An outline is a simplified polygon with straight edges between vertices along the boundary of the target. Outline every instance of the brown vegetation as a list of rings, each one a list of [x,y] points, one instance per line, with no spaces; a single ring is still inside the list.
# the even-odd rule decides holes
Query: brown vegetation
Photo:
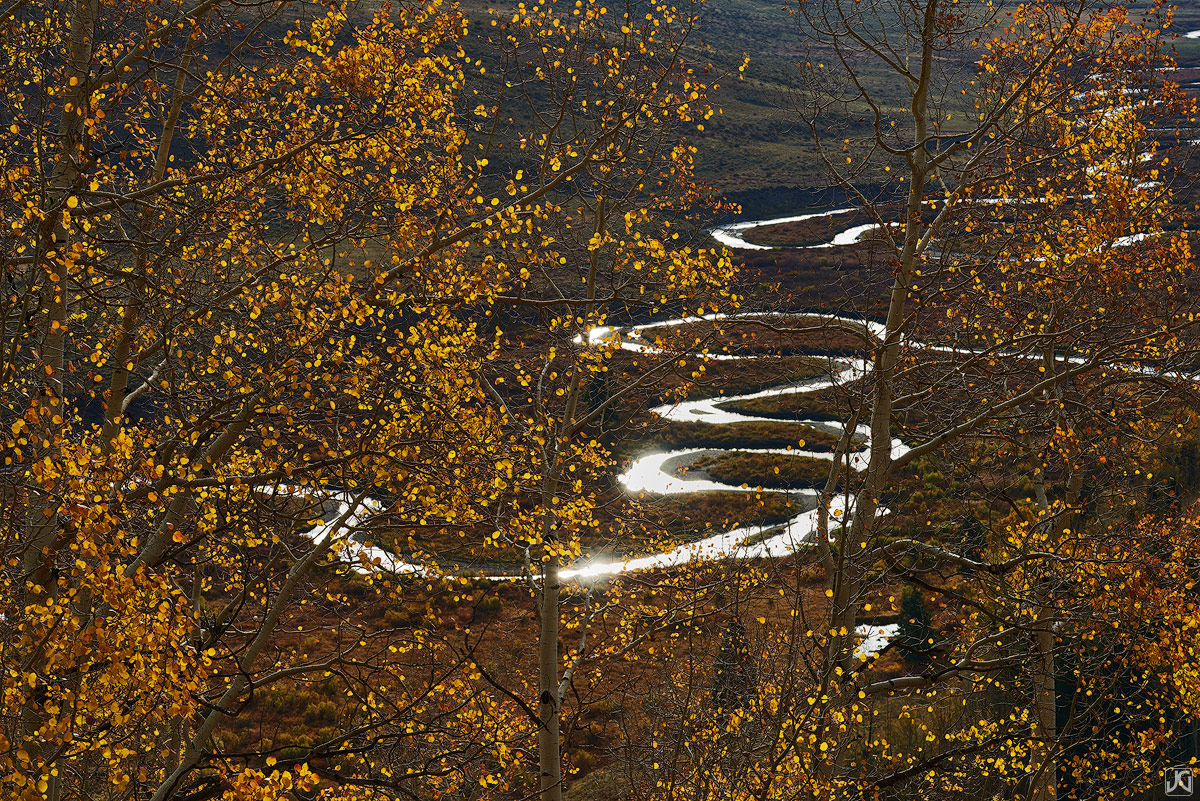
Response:
[[[689,470],[701,470],[715,480],[737,486],[741,485],[771,489],[789,489],[825,486],[832,463],[828,460],[778,454],[761,454],[733,451],[722,455],[702,457],[690,465]]]

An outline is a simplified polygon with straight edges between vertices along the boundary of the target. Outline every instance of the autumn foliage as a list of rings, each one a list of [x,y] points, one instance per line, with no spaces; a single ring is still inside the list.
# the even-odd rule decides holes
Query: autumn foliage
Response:
[[[492,381],[530,382],[519,361],[494,366],[506,342],[499,306],[539,292],[538,279],[592,261],[592,284],[544,324],[567,340],[603,320],[610,303],[628,293],[656,305],[720,287],[731,267],[720,255],[672,241],[661,214],[688,186],[689,149],[668,133],[705,116],[704,88],[679,59],[675,38],[695,21],[663,6],[616,26],[608,9],[580,4],[571,15],[547,4],[503,19],[484,56],[509,67],[538,114],[572,119],[570,126],[529,124],[525,136],[490,137],[488,128],[515,105],[491,83],[482,59],[466,55],[466,19],[449,5],[383,6],[373,13],[279,2],[250,9],[222,2],[133,4],[86,1],[6,5],[3,26],[4,358],[3,688],[0,783],[5,797],[282,797],[321,784],[347,798],[380,786],[439,795],[500,784],[516,738],[529,734],[510,699],[487,685],[469,659],[426,635],[370,624],[402,591],[395,578],[351,578],[379,567],[378,553],[362,547],[367,519],[410,533],[482,527],[556,557],[574,547],[566,534],[551,536],[518,491],[539,475],[608,465],[595,442],[548,441],[563,412],[497,393]],[[273,687],[338,675],[345,725],[293,749],[225,750],[227,726]],[[604,365],[599,353],[572,356],[555,372],[578,390],[583,375]],[[329,613],[345,618],[314,652],[299,633]],[[602,225],[573,206],[610,193]],[[554,514],[588,520],[586,495],[566,502]],[[349,613],[347,587],[370,602]],[[595,285],[618,270],[620,293]],[[573,88],[586,64],[587,88]]]
[[[0,346],[0,610],[0,796],[19,799],[531,798],[555,801],[598,757],[567,745],[590,736],[624,772],[621,794],[645,798],[957,797],[965,792],[1112,797],[1152,786],[1184,718],[1200,711],[1196,648],[1197,519],[1177,504],[1152,517],[1138,503],[1143,467],[1190,434],[1195,358],[1192,251],[1176,192],[1180,156],[1154,130],[1196,112],[1169,74],[1162,17],[1046,3],[960,14],[939,0],[909,6],[898,16],[915,66],[867,37],[836,0],[800,4],[853,79],[861,57],[881,60],[906,86],[902,107],[885,109],[855,80],[835,85],[855,97],[807,107],[819,155],[876,230],[890,282],[880,336],[842,320],[839,335],[868,343],[859,406],[845,411],[880,443],[863,471],[844,469],[853,436],[810,432],[834,457],[793,466],[785,476],[821,492],[813,551],[752,564],[715,560],[595,581],[576,567],[596,541],[672,550],[680,538],[612,482],[619,449],[643,432],[647,405],[664,394],[679,398],[708,368],[695,351],[721,348],[715,333],[684,327],[632,355],[608,328],[659,317],[729,311],[742,303],[734,260],[700,230],[721,204],[692,172],[693,138],[714,115],[715,68],[702,63],[695,3],[539,2],[473,15],[450,3],[320,6],[290,2],[17,0],[0,8]],[[905,470],[939,457],[988,477],[1022,474],[1031,490],[978,529],[970,550],[889,529]],[[901,663],[862,653],[859,633],[908,586],[923,587],[931,647]],[[823,140],[822,115],[845,101],[875,118],[863,142]],[[900,202],[875,203],[860,190],[865,176],[897,183]],[[830,88],[821,62],[806,88]],[[756,492],[728,515],[761,505]]]

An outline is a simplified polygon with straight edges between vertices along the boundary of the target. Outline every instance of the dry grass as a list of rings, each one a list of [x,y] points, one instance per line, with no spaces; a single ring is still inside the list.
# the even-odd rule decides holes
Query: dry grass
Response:
[[[808,393],[798,393],[746,400],[736,400],[722,405],[723,409],[738,413],[784,420],[806,419],[842,422],[850,417],[852,407],[859,404],[860,398],[849,395],[844,390],[831,389]],[[861,386],[855,388],[860,395],[862,390]]]
[[[701,469],[715,480],[735,485],[759,486],[770,489],[785,489],[823,487],[827,483],[831,462],[827,460],[798,456],[736,452],[701,458],[692,465],[692,469]]]
[[[836,447],[838,437],[799,423],[782,422],[741,422],[719,425],[696,422],[670,422],[653,432],[639,444],[642,452],[652,446],[657,449],[710,448],[722,448],[731,450],[750,447],[761,448],[780,448],[793,447],[819,451],[831,451]]]

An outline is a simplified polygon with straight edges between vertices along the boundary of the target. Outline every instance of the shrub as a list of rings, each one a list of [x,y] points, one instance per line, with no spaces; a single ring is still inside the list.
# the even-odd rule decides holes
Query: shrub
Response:
[[[503,601],[500,597],[492,595],[483,598],[477,603],[476,610],[479,614],[486,615],[494,615],[500,612],[503,607]]]
[[[310,723],[332,723],[337,721],[338,715],[338,708],[336,703],[331,700],[324,700],[318,702],[309,704],[304,713],[305,720]]]

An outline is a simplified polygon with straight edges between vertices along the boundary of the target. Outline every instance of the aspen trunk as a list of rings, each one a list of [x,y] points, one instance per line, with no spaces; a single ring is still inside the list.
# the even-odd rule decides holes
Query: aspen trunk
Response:
[[[42,301],[44,309],[46,334],[41,344],[41,360],[46,370],[44,398],[52,408],[51,412],[66,416],[63,406],[68,293],[66,269],[69,232],[62,210],[79,176],[78,162],[82,157],[84,108],[89,98],[88,81],[94,44],[94,32],[98,11],[98,0],[80,0],[73,6],[70,29],[71,57],[65,76],[64,108],[59,125],[60,148],[49,180],[51,208],[46,209],[46,221],[40,231],[33,270],[37,279],[43,281]],[[25,579],[43,591],[49,590],[51,553],[58,534],[58,524],[44,498],[32,498],[29,504],[28,530],[22,556],[22,568]]]
[[[1056,797],[1057,774],[1055,760],[1055,739],[1057,735],[1056,714],[1054,635],[1052,620],[1039,621],[1035,634],[1035,649],[1033,670],[1035,725],[1034,733],[1038,740],[1034,753],[1033,778],[1029,796],[1032,801],[1053,801]]]
[[[539,648],[539,725],[538,743],[541,801],[562,801],[562,760],[560,738],[560,716],[558,692],[558,656],[560,583],[558,556],[553,554],[544,567],[540,615]]]
[[[46,334],[41,344],[41,360],[46,372],[43,399],[51,408],[41,412],[66,416],[64,383],[68,314],[69,227],[63,213],[72,190],[79,180],[79,164],[83,156],[84,120],[89,99],[89,80],[98,12],[98,0],[78,0],[72,7],[69,36],[71,56],[64,77],[64,106],[59,123],[60,148],[49,179],[49,206],[39,232],[32,275],[43,282],[42,300]],[[50,496],[40,494],[28,499],[26,528],[21,557],[22,574],[28,586],[21,591],[25,603],[38,603],[57,594],[53,570],[54,552],[60,546],[60,523]],[[36,704],[29,704],[21,712],[21,739],[36,746],[46,782],[45,799],[59,801],[63,792],[62,776],[53,763],[59,754],[51,744],[37,741],[42,718]],[[73,604],[78,611],[90,602],[84,597]],[[78,676],[69,680],[77,684]]]
[[[569,675],[560,680],[558,669],[559,613],[560,592],[559,557],[556,552],[548,552],[543,568],[539,616],[540,627],[538,644],[539,662],[538,734],[539,784],[541,801],[562,801],[562,762],[560,728],[561,703],[565,688],[559,685],[569,680]],[[557,540],[552,523],[554,517],[551,508],[565,465],[563,460],[568,450],[583,388],[583,365],[575,362],[561,425],[562,435],[555,447],[553,465],[543,485],[542,501],[546,516],[543,521],[543,542],[554,545]],[[600,253],[598,248],[592,252],[586,284],[587,298],[584,319],[590,320],[594,310]],[[604,233],[606,222],[606,198],[600,196],[594,214],[594,232],[598,237]]]
[[[138,321],[141,314],[140,302],[150,258],[147,241],[139,244],[138,266],[132,289],[122,315],[121,336],[114,351],[112,373],[109,390],[105,398],[105,414],[101,438],[104,447],[108,449],[117,433],[127,395],[130,372],[128,364],[137,332]],[[198,37],[194,32],[189,38],[177,73],[172,95],[172,103],[165,121],[157,150],[152,180],[156,184],[164,178],[171,144],[185,97],[186,82],[191,59]]]

